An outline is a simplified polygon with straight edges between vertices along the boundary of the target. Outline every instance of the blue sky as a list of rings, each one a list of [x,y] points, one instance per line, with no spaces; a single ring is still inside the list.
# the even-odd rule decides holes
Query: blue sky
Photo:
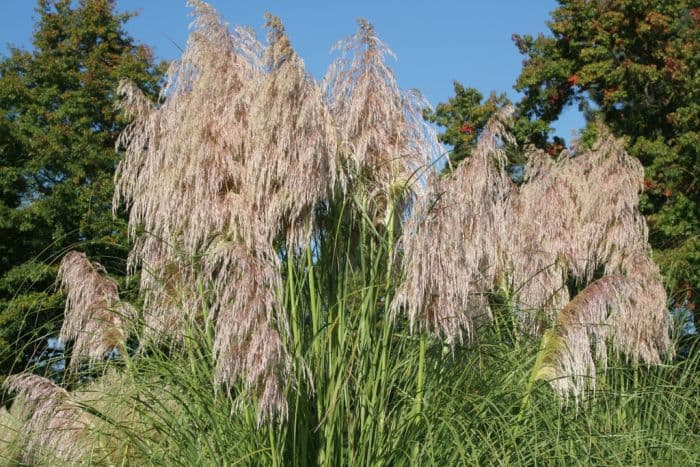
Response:
[[[239,24],[254,26],[264,38],[262,27],[264,13],[269,10],[283,20],[294,46],[305,61],[308,69],[314,76],[321,77],[332,60],[330,50],[334,43],[355,31],[355,18],[364,17],[374,24],[380,36],[396,53],[398,60],[392,64],[402,88],[418,88],[434,105],[452,96],[452,82],[456,80],[478,89],[486,95],[492,91],[505,92],[513,99],[518,99],[512,87],[521,67],[522,58],[511,41],[511,34],[535,34],[548,31],[546,24],[550,12],[557,7],[554,0],[525,1],[521,0],[434,0],[428,1],[400,0],[210,0],[211,4],[217,8],[231,25]],[[159,59],[176,59],[180,52],[175,44],[185,47],[190,19],[184,0],[117,0],[118,11],[138,11],[139,15],[127,24],[128,32],[140,42],[150,45]],[[0,43],[2,54],[6,54],[8,44],[30,49],[35,0],[0,0]],[[583,126],[583,118],[571,107],[554,126],[558,134],[570,141],[571,131]]]

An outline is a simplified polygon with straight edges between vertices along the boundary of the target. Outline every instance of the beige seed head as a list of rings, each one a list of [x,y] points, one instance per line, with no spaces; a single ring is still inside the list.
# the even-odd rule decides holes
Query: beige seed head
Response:
[[[90,261],[84,253],[73,251],[66,254],[62,260],[58,272],[58,280],[66,295],[65,315],[59,337],[66,342],[73,342],[73,352],[70,365],[75,365],[85,359],[93,362],[101,359],[115,348],[124,351],[128,325],[134,318],[134,311],[131,306],[120,301],[116,282],[106,274],[105,270],[99,263]]]
[[[89,416],[73,400],[67,391],[45,378],[30,374],[11,375],[3,382],[3,387],[22,399],[25,419],[22,434],[25,440],[23,455],[23,461],[31,464],[38,458],[49,458],[67,463],[78,462],[90,452],[91,444],[87,437],[87,430],[90,426]]]

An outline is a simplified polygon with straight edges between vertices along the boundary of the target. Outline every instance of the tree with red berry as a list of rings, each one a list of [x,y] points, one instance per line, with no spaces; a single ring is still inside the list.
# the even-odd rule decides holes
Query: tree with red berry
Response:
[[[505,94],[497,95],[492,93],[485,101],[482,94],[476,89],[464,87],[461,83],[454,81],[455,96],[450,98],[447,103],[440,103],[434,110],[425,112],[425,119],[446,129],[439,136],[440,141],[451,146],[448,167],[453,167],[470,155],[482,131],[488,120],[497,110],[510,103]]]

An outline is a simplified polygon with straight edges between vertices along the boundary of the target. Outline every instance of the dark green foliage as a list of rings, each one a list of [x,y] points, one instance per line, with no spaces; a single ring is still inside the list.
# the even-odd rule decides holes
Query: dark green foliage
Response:
[[[449,98],[448,102],[438,104],[435,110],[425,112],[423,118],[445,129],[439,136],[439,140],[443,143],[451,146],[448,169],[455,166],[470,155],[488,120],[500,109],[512,103],[504,93],[499,95],[492,93],[485,101],[482,94],[476,88],[467,88],[455,80],[454,85],[455,96]],[[546,122],[533,120],[525,116],[520,116],[515,121],[511,130],[518,144],[505,149],[511,164],[521,165],[525,162],[522,148],[529,144],[534,144],[547,149],[554,155],[559,153],[563,148],[563,141],[557,137],[548,142],[548,135],[552,130]]]
[[[455,96],[450,98],[447,103],[438,104],[434,111],[426,111],[424,117],[429,121],[445,128],[444,132],[439,135],[439,141],[453,147],[450,153],[450,164],[456,165],[469,155],[488,120],[497,110],[510,103],[507,97],[503,94],[499,95],[491,94],[487,100],[482,103],[483,97],[481,93],[474,88],[466,88],[460,83],[455,80],[454,85]]]
[[[157,93],[161,67],[155,67],[149,48],[137,44],[124,32],[124,24],[132,15],[115,13],[115,0],[81,0],[74,7],[70,0],[40,0],[36,9],[37,19],[31,52],[12,48],[0,65],[0,323],[0,373],[5,374],[27,357],[20,350],[37,337],[55,329],[63,301],[54,291],[55,264],[66,250],[79,245],[92,258],[100,260],[112,274],[123,275],[128,247],[125,233],[126,223],[122,217],[114,218],[111,213],[112,177],[120,156],[114,151],[115,139],[125,124],[115,108],[115,90],[120,78],[129,77],[154,97]]]
[[[616,135],[628,137],[630,154],[640,159],[645,166],[646,180],[641,206],[650,227],[650,240],[677,304],[689,300],[692,306],[697,305],[700,282],[700,256],[698,191],[700,136],[700,46],[700,3],[695,0],[615,0],[600,2],[561,0],[549,23],[552,36],[513,36],[516,45],[527,58],[515,87],[526,94],[520,104],[520,112],[534,121],[548,124],[557,118],[566,106],[576,103],[591,120],[600,118]]]

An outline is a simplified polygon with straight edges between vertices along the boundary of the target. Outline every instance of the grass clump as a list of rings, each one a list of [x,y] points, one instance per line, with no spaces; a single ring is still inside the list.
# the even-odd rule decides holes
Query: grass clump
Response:
[[[42,464],[65,463],[172,465],[403,465],[438,464],[570,465],[578,463],[691,465],[698,462],[698,352],[692,345],[674,360],[665,291],[649,252],[646,226],[638,208],[642,169],[604,129],[598,144],[554,161],[538,151],[529,152],[524,183],[515,185],[506,174],[504,145],[511,142],[512,109],[505,109],[487,124],[471,158],[440,178],[434,169],[438,148],[434,135],[420,118],[420,99],[399,90],[384,57],[390,53],[366,21],[359,21],[359,33],[340,44],[341,55],[322,84],[306,73],[278,18],[267,15],[268,43],[263,46],[247,28],[231,31],[208,4],[193,0],[195,27],[182,60],[172,67],[162,104],[154,106],[130,83],[120,85],[124,110],[134,121],[119,140],[127,153],[117,173],[115,204],[127,202],[133,246],[130,269],[140,272],[140,303],[135,307],[121,300],[116,285],[99,265],[78,252],[66,255],[58,271],[68,299],[62,333],[72,358],[60,382],[28,374],[10,377],[5,385],[16,401],[4,419],[9,435],[2,452],[8,461]]]

